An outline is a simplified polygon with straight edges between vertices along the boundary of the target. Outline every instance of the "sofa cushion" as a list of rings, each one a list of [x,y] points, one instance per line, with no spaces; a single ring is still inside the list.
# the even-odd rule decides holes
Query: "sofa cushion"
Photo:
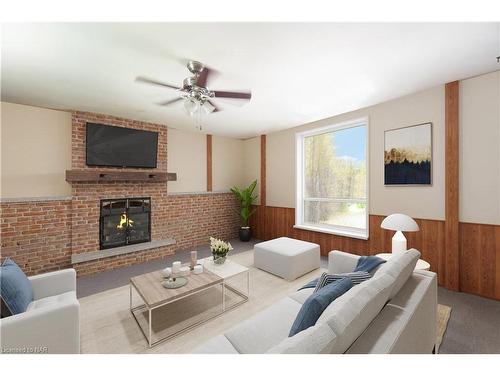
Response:
[[[293,322],[302,305],[293,299],[286,297],[257,314],[244,321],[224,334],[238,352],[245,354],[260,354],[264,353],[287,337]]]
[[[24,273],[14,261],[8,258],[7,258],[0,267],[0,293],[11,314],[13,315],[25,312],[29,305],[33,300],[33,289],[31,283]]]
[[[75,301],[77,299],[75,290],[68,292],[57,295],[47,297],[32,301],[27,307],[27,311],[48,307],[51,307],[59,305],[62,303]]]
[[[336,341],[336,335],[329,326],[326,324],[316,325],[311,327],[298,333],[292,337],[287,338],[277,345],[270,349],[267,353],[274,354],[317,354],[330,353]]]
[[[325,309],[329,306],[331,302],[338,298],[352,287],[353,283],[350,278],[343,278],[327,285],[310,295],[302,306],[290,330],[289,337],[293,336],[298,333],[314,325]]]
[[[326,309],[318,320],[317,324],[327,323],[336,335],[337,339],[332,349],[335,354],[344,353],[349,347],[366,328],[382,309],[387,301],[391,291],[394,280],[392,276],[384,274],[369,280],[354,287],[334,302]]]
[[[417,262],[420,257],[420,252],[415,249],[411,249],[402,253],[391,256],[388,261],[381,266],[376,272],[375,275],[387,273],[392,276],[395,280],[393,287],[390,294],[389,299],[392,299],[401,289],[413,272]]]

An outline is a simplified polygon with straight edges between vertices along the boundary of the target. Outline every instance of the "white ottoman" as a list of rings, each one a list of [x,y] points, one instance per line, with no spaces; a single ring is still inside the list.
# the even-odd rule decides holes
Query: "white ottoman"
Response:
[[[320,267],[320,246],[314,243],[293,239],[286,237],[281,237],[276,239],[259,243],[254,246],[254,265],[258,268],[276,275],[290,281]]]

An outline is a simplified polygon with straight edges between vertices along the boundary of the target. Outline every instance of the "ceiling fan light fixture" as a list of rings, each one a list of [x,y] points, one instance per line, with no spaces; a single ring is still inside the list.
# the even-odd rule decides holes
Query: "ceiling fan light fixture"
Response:
[[[212,104],[208,102],[204,102],[201,107],[203,110],[205,114],[209,114],[213,112],[215,109],[215,108]]]
[[[193,116],[199,109],[199,104],[198,102],[191,99],[186,99],[184,102],[184,107],[187,112],[190,116]]]

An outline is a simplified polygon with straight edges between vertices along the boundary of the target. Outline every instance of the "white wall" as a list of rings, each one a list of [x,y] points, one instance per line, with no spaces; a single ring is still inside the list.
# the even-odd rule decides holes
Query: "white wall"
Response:
[[[169,127],[167,137],[168,141],[167,152],[167,158],[168,172],[177,173],[177,181],[170,181],[167,188],[169,193],[182,192],[195,192],[206,191],[207,187],[207,158],[206,135],[200,132],[194,132],[180,131]]]
[[[386,215],[396,212],[406,213],[412,217],[430,219],[444,219],[444,85],[425,91],[380,104],[283,131],[272,133],[267,136],[267,202],[268,206],[294,207],[295,193],[295,146],[294,139],[296,132],[364,117],[369,117],[370,181],[370,214]],[[409,187],[384,186],[384,130],[419,124],[425,122],[433,122],[433,167],[432,186]]]
[[[460,81],[460,185],[459,189],[460,197],[460,221],[476,223],[500,224],[500,71]]]
[[[260,137],[254,137],[243,141],[243,171],[242,182],[243,186],[247,186],[255,180],[257,180],[257,185],[255,191],[257,195],[260,195],[260,165],[261,160],[260,149]],[[260,205],[260,196],[258,197],[255,203]]]
[[[226,191],[235,186],[243,186],[244,174],[243,140],[218,136],[212,136],[212,191]]]
[[[67,112],[2,102],[1,107],[1,167],[1,198],[10,198],[67,196],[71,194],[71,187],[65,180],[65,169],[71,169],[71,114]]]

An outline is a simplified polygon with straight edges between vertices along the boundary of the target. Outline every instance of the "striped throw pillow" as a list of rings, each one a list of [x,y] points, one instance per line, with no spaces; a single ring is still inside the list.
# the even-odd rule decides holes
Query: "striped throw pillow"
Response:
[[[315,293],[320,289],[329,284],[335,281],[344,278],[348,278],[352,280],[353,285],[356,285],[371,278],[373,276],[369,273],[364,271],[357,271],[355,272],[339,274],[329,274],[324,272],[319,279],[314,290]]]

